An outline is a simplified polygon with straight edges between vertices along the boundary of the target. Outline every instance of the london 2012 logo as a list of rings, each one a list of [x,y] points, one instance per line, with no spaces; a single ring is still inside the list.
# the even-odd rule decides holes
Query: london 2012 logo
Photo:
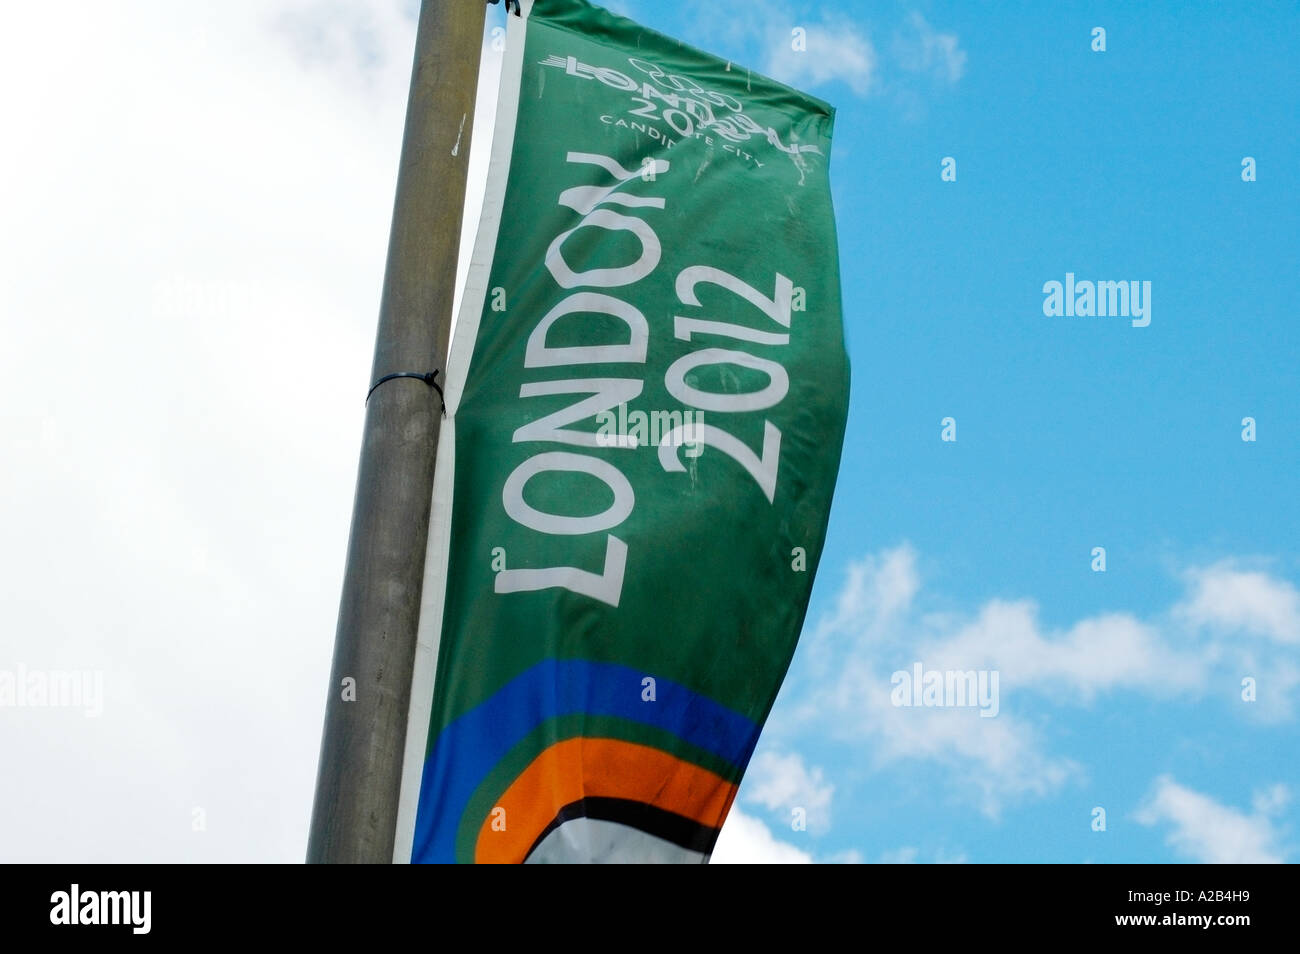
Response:
[[[628,94],[629,107],[624,115],[603,114],[600,118],[604,124],[632,128],[671,148],[681,139],[707,139],[711,146],[715,137],[722,142],[723,149],[761,168],[765,165],[753,142],[765,143],[791,159],[802,174],[807,170],[802,158],[805,153],[823,154],[820,146],[797,142],[790,131],[784,136],[770,125],[764,125],[745,112],[743,102],[728,93],[705,88],[692,78],[669,72],[642,58],[630,57],[627,61],[635,76],[615,68],[584,63],[573,56],[550,54],[539,65],[563,70],[567,75],[588,81],[594,81]]]

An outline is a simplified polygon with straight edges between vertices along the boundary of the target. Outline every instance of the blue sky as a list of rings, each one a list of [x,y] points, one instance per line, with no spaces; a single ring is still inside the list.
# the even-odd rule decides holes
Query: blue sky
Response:
[[[1297,154],[1300,89],[1294,74],[1300,18],[1292,5],[861,3],[748,5],[754,16],[719,18],[714,6],[641,2],[622,8],[644,24],[812,91],[838,107],[832,175],[853,386],[849,424],[828,542],[800,648],[738,801],[774,838],[819,860],[1124,861],[1294,859],[1300,600],[1297,385],[1300,206],[1289,161]],[[932,660],[936,668],[999,670],[1000,715],[889,707],[890,673]],[[1151,281],[1151,322],[1043,316],[1043,284],[1070,273],[1081,279]],[[791,807],[808,807],[808,831],[791,830]],[[789,50],[792,28],[806,30],[807,53]],[[956,419],[957,441],[940,440],[942,417]],[[941,182],[941,159],[956,159],[957,181]],[[1257,679],[1257,702],[1241,700],[1244,676]],[[1257,441],[1242,441],[1242,418],[1256,419]],[[1106,572],[1091,570],[1095,546],[1106,547]],[[1256,159],[1257,181],[1241,180],[1245,156]],[[1091,830],[1095,806],[1106,809],[1106,832]],[[1105,28],[1106,51],[1093,51],[1093,27]]]
[[[1298,860],[1300,665],[1297,334],[1297,11],[1294,4],[687,3],[682,0],[630,0],[612,5],[648,26],[806,89],[838,107],[832,174],[853,385],[848,433],[827,546],[799,650],[720,842],[715,860],[1012,861]],[[0,436],[2,671],[83,672],[103,681],[96,707],[0,708],[0,747],[20,784],[0,786],[0,861],[301,861],[304,855],[414,38],[412,0],[234,0],[218,5],[74,3],[15,5],[0,36],[0,106],[13,147],[0,154],[5,228],[0,230]],[[1070,272],[1082,279],[1151,281],[1151,323],[1043,316],[1043,285]],[[919,662],[932,669],[998,672],[999,713],[891,705],[891,674]],[[486,45],[470,167],[482,171],[497,55]],[[956,418],[957,441],[940,441],[942,418]],[[940,180],[943,157],[957,160],[957,182]],[[1257,182],[1241,181],[1244,156],[1257,160]],[[1242,442],[1242,417],[1256,419],[1257,441]],[[1095,546],[1106,547],[1106,572],[1090,570]],[[1095,26],[1106,28],[1106,52],[1090,49]],[[1256,702],[1241,699],[1245,676],[1257,679]],[[794,27],[807,34],[806,53],[789,47]],[[792,829],[792,808],[806,809],[807,831]],[[1106,832],[1090,829],[1096,806],[1106,809]]]

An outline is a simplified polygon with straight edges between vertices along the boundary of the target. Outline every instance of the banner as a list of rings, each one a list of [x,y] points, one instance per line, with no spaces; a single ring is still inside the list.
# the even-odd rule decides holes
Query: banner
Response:
[[[826,103],[578,0],[539,0],[509,24],[488,190],[451,353],[395,857],[416,862],[707,861],[795,648],[822,548],[842,443],[848,395],[834,222],[827,174],[834,112]]]

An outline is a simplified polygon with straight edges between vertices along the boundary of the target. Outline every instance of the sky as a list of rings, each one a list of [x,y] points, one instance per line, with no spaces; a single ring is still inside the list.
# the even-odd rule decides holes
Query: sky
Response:
[[[798,651],[715,853],[715,862],[1269,862],[1297,860],[1300,717],[1300,356],[1297,186],[1300,14],[1293,4],[859,2],[712,4],[635,0],[609,6],[653,28],[818,95],[838,108],[831,169],[853,394],[827,544]],[[180,5],[138,1],[14,6],[0,35],[0,214],[0,398],[3,402],[0,671],[88,672],[83,706],[0,708],[0,861],[289,861],[304,856],[414,35],[412,1],[252,0]],[[1150,319],[1045,315],[1046,283],[1138,281]],[[898,706],[897,678],[921,670],[997,674],[996,716],[990,706]],[[489,6],[471,164],[470,206],[481,193],[499,57],[492,41],[503,12]]]

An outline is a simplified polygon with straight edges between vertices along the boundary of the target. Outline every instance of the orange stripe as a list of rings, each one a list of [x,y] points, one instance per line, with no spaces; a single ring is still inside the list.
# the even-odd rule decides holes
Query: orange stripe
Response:
[[[587,797],[608,797],[635,800],[674,812],[710,827],[719,827],[736,793],[736,786],[714,773],[655,748],[615,739],[578,737],[557,743],[544,750],[510,785],[480,827],[475,856],[477,863],[520,863],[537,838],[564,806]],[[504,809],[505,830],[493,830],[494,817],[501,818],[495,807]]]

